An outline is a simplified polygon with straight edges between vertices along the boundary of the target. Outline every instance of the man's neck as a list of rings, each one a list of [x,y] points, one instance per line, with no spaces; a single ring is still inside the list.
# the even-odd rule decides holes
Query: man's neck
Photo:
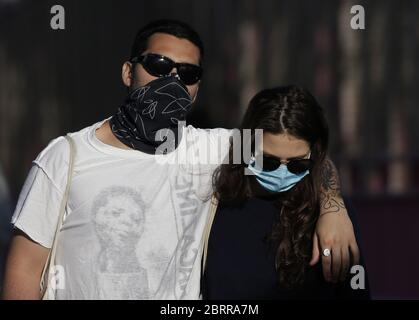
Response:
[[[107,120],[98,128],[97,128],[95,133],[97,138],[102,142],[109,145],[119,148],[129,150],[134,150],[134,149],[126,145],[116,138],[111,129],[108,120]]]

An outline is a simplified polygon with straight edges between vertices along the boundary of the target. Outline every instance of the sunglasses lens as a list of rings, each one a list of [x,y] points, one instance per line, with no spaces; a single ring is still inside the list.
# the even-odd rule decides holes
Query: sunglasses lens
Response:
[[[287,165],[288,170],[293,173],[296,174],[300,174],[306,171],[307,170],[311,169],[312,165],[312,161],[309,159],[301,159],[303,160],[298,160],[290,161]]]
[[[202,73],[202,69],[198,66],[191,65],[187,64],[188,65],[180,65],[178,68],[178,73],[182,81],[187,85],[192,85],[196,83],[201,79]]]
[[[192,85],[196,83],[201,79],[202,75],[202,67],[195,65],[182,63],[176,64],[170,59],[166,57],[154,54],[147,54],[142,57],[141,64],[148,73],[156,77],[160,77],[169,75],[174,68],[177,67],[177,72],[180,78],[185,85]]]
[[[280,161],[272,157],[266,156],[258,156],[260,157],[256,157],[256,163],[260,166],[262,167],[263,171],[273,171],[277,169],[281,165]]]
[[[142,64],[145,70],[152,75],[157,77],[164,76],[170,74],[170,73],[173,68],[173,62],[169,60],[159,56],[153,55],[146,55],[143,60]]]

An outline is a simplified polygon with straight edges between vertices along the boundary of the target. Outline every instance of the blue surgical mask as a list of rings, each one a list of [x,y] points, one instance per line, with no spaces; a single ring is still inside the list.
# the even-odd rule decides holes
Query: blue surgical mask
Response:
[[[289,171],[285,164],[281,164],[276,170],[272,171],[264,171],[258,167],[254,159],[249,163],[248,169],[252,171],[255,175],[258,182],[265,188],[273,192],[284,192],[289,190],[292,188],[307,175],[309,174],[309,169],[299,174],[295,174]]]

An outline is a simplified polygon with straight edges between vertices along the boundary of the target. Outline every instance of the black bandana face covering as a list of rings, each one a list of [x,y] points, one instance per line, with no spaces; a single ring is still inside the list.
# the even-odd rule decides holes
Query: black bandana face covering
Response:
[[[159,78],[150,82],[145,86],[137,88],[129,94],[124,104],[120,107],[115,115],[109,120],[111,129],[115,136],[124,144],[137,150],[151,154],[155,154],[158,147],[163,143],[168,146],[166,152],[172,152],[177,146],[181,139],[182,128],[178,128],[178,124],[181,120],[185,123],[186,115],[191,110],[192,100],[185,85],[178,79],[177,75],[172,75]]]

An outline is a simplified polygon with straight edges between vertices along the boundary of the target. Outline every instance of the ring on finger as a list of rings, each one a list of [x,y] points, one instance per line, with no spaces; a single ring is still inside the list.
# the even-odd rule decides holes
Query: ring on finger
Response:
[[[330,249],[326,248],[327,249],[324,249],[322,253],[324,255],[322,256],[328,257],[332,254],[331,253]]]

